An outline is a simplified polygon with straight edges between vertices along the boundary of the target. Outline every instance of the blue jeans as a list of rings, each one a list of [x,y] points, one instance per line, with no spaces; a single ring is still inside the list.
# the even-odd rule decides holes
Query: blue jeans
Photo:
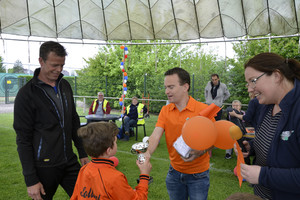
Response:
[[[136,119],[132,119],[128,117],[125,117],[124,120],[124,128],[126,133],[126,131],[129,132],[129,128],[132,126],[133,126],[137,124],[137,120]]]
[[[171,200],[188,200],[188,196],[190,200],[206,200],[208,195],[209,185],[210,187],[209,176],[209,170],[206,171],[201,173],[191,174],[185,174],[177,171],[170,165],[169,171],[166,178],[166,184],[168,193]]]

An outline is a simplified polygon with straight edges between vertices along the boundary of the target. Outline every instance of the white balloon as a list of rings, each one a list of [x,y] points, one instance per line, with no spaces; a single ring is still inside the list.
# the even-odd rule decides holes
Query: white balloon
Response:
[[[125,96],[127,93],[127,91],[124,91]]]

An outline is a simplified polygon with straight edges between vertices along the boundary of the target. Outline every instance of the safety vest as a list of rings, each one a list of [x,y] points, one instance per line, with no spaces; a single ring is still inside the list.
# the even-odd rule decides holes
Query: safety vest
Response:
[[[98,99],[95,99],[93,105],[92,113],[93,112],[94,114],[95,110],[97,103]],[[106,99],[104,99],[103,104],[103,109],[105,113],[106,111],[106,106],[108,102]]]
[[[139,104],[137,109],[138,115],[138,119],[137,124],[145,124],[145,121],[143,115],[143,111],[142,110],[144,106],[144,104],[140,103]],[[130,108],[130,104],[128,107],[127,105],[127,113],[129,113]]]

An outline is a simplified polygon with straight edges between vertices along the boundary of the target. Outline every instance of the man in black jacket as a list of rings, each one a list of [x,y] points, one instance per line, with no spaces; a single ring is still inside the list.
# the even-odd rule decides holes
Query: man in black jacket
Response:
[[[62,71],[65,63],[66,50],[63,46],[56,42],[49,41],[41,44],[39,58],[40,68],[36,69],[33,77],[25,86],[20,89],[15,100],[14,111],[14,126],[17,136],[16,140],[18,148],[17,148],[22,166],[28,194],[33,200],[44,199],[52,199],[57,189],[58,185],[62,186],[69,196],[72,195],[78,173],[81,167],[75,154],[72,148],[72,142],[73,140],[79,154],[81,164],[83,165],[89,162],[87,155],[84,150],[80,139],[77,134],[77,130],[80,125],[79,118],[75,108],[71,86],[63,77]]]

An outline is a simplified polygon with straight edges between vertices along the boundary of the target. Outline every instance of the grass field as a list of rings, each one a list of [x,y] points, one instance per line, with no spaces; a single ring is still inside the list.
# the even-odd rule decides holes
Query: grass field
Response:
[[[22,173],[21,165],[17,154],[16,137],[12,126],[13,120],[13,113],[6,113],[4,114],[0,114],[0,182],[0,200],[9,200],[31,199],[27,196],[27,192]],[[247,182],[243,183],[240,189],[237,178],[233,175],[233,170],[236,164],[236,156],[229,160],[224,159],[225,151],[226,150],[214,149],[212,159],[211,157],[210,180],[210,186],[208,198],[210,200],[223,200],[230,195],[238,192],[253,193]],[[169,199],[168,196],[165,184],[165,179],[169,165],[168,155],[164,136],[151,159],[152,167],[151,175],[154,180],[150,185],[148,200],[164,200]],[[135,163],[136,156],[130,153],[131,146],[136,142],[134,138],[130,138],[129,142],[118,141],[118,151],[116,156],[119,160],[118,170],[122,171],[126,176],[130,185],[135,188],[139,172],[138,168]],[[148,136],[152,133],[157,117],[156,115],[151,115],[151,117],[146,119],[146,131]],[[58,200],[70,199],[64,192],[62,188],[59,188],[54,198],[54,199]],[[143,137],[143,130],[139,128],[139,141],[141,141]],[[79,109],[79,115],[85,115]],[[120,121],[115,122],[120,125]]]

